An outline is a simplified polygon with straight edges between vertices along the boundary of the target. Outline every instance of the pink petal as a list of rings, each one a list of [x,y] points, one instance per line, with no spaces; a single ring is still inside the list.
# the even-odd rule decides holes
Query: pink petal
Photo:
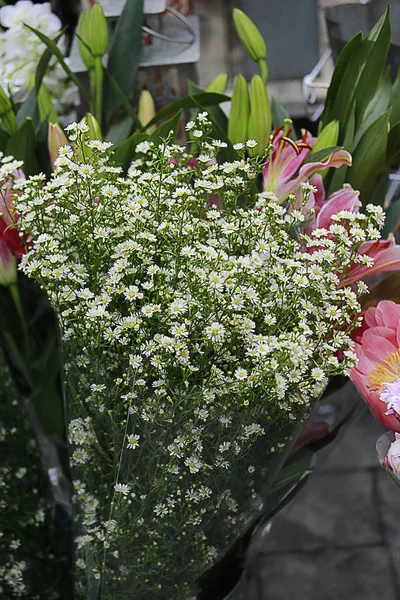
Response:
[[[358,212],[358,210],[361,206],[361,203],[358,198],[359,192],[354,190],[349,184],[345,184],[343,188],[331,195],[326,201],[317,214],[316,226],[322,228],[328,228],[333,222],[331,217],[339,212],[344,210],[352,212]]]
[[[400,305],[388,300],[380,301],[377,307],[376,318],[380,320],[380,324],[384,325],[385,327],[389,327],[396,331],[400,320]]]
[[[359,265],[354,265],[350,270],[346,278],[340,283],[340,287],[343,287],[366,277],[379,273],[391,271],[395,271],[400,269],[400,245],[396,245],[393,237],[390,239],[371,242],[364,242],[359,249],[359,254],[366,254],[370,256],[374,259],[374,265],[370,267]]]
[[[316,173],[310,179],[310,184],[318,190],[313,193],[314,197],[314,201],[317,208],[321,208],[325,201],[325,191],[322,174]]]
[[[397,351],[397,346],[385,338],[375,334],[374,332],[376,328],[373,328],[366,331],[363,336],[362,341],[362,345],[366,356],[375,362],[379,362],[383,358],[385,358],[388,353],[393,353]]]
[[[351,165],[351,156],[346,150],[340,150],[333,152],[324,162],[311,162],[301,167],[298,176],[294,179],[290,180],[287,184],[279,187],[279,193],[277,193],[278,198],[285,198],[299,187],[302,182],[309,178],[318,171],[320,171],[332,167],[337,168],[343,165]]]

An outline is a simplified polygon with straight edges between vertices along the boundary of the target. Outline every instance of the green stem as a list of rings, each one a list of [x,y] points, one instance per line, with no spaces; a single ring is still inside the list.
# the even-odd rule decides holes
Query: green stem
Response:
[[[21,326],[23,331],[24,339],[25,350],[26,356],[28,356],[29,346],[29,336],[27,323],[26,321],[25,314],[20,295],[17,283],[12,283],[9,287],[10,293],[20,320]]]
[[[94,84],[94,114],[97,121],[100,125],[102,122],[102,113],[103,91],[103,74],[102,57],[95,57],[94,76],[93,80]]]
[[[267,84],[268,76],[268,69],[266,61],[263,59],[259,59],[258,64],[260,70],[261,77],[265,86]]]

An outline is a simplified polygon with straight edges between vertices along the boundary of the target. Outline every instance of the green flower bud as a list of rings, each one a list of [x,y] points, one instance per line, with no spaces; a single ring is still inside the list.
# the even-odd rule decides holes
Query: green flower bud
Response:
[[[82,11],[77,28],[78,48],[82,60],[88,69],[94,68],[96,58],[104,56],[107,50],[108,44],[108,28],[106,19],[101,5],[96,2],[90,11]]]
[[[227,86],[228,80],[228,76],[226,73],[222,73],[215,77],[214,79],[209,85],[207,88],[207,92],[221,93],[222,95],[225,91]]]
[[[146,90],[142,90],[139,100],[138,109],[138,116],[139,120],[143,127],[144,127],[152,120],[155,115],[155,107],[153,98],[150,92]],[[153,126],[146,131],[151,134],[155,130],[155,126]]]
[[[235,27],[242,44],[249,55],[255,62],[266,59],[266,47],[265,42],[259,30],[249,17],[239,9],[235,8],[233,11],[233,16]]]
[[[84,123],[85,121],[89,128],[89,132],[88,130],[87,135],[92,140],[102,140],[102,134],[101,129],[98,122],[94,116],[90,113],[86,113],[82,120]]]

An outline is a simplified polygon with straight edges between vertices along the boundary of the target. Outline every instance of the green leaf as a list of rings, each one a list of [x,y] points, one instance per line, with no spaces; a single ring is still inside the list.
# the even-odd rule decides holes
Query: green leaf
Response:
[[[16,116],[17,120],[17,125],[21,126],[25,119],[29,117],[33,119],[35,125],[38,125],[40,120],[39,109],[37,100],[42,81],[46,73],[52,54],[52,53],[47,47],[40,59],[36,69],[35,82],[35,87],[30,92],[26,100],[20,108]],[[63,33],[61,32],[54,39],[56,43]]]
[[[356,189],[360,191],[360,199],[363,204],[367,203],[377,181],[384,171],[386,167],[386,154],[388,139],[388,128],[391,109],[389,109],[369,127],[362,137],[353,155],[353,166],[348,172],[348,182]]]
[[[371,124],[385,112],[390,107],[392,89],[390,72],[390,68],[389,66],[381,80],[377,90],[374,96],[365,110],[363,121],[357,131],[353,143],[353,152],[362,136]]]
[[[397,166],[400,161],[400,122],[390,129],[388,137],[387,155],[386,162],[388,167]]]
[[[364,67],[361,72],[354,93],[354,97],[356,101],[356,131],[361,124],[365,110],[373,97],[378,87],[385,66],[390,45],[391,36],[390,13],[389,4],[385,12],[368,35],[363,44],[366,48],[368,53]]]
[[[328,158],[332,153],[338,150],[340,150],[343,148],[340,146],[331,146],[333,147],[324,148],[315,152],[310,153],[307,158],[304,162],[304,164],[314,162],[322,162]]]
[[[341,86],[342,86],[343,80],[349,68],[354,57],[359,50],[363,41],[361,31],[351,39],[345,46],[339,56],[334,69],[330,85],[329,86],[321,119],[321,127],[326,125],[337,118],[336,115],[341,112],[335,109]]]
[[[38,173],[38,164],[36,156],[36,147],[35,130],[32,119],[27,118],[18,130],[9,138],[6,149],[7,153],[24,162],[23,169],[26,176],[35,175]]]
[[[187,96],[172,102],[158,112],[152,120],[147,124],[147,128],[173,115],[181,109],[185,110],[188,109],[200,107],[204,109],[205,106],[210,107],[230,100],[230,97],[220,94],[204,92],[191,96]]]
[[[132,120],[137,128],[142,131],[143,127],[139,119],[128,98],[125,94],[121,89],[116,81],[108,69],[104,69],[105,74],[109,79],[115,93],[115,94],[119,99],[120,103],[123,107],[126,113]]]
[[[122,143],[129,135],[133,124],[132,119],[128,114],[116,123],[111,126],[105,136],[105,141],[109,141],[116,145]]]
[[[122,166],[124,174],[126,174],[134,156],[136,147],[141,141],[149,140],[150,136],[143,132],[136,132],[127,139],[120,144],[115,150],[113,157],[115,164]]]
[[[348,42],[340,55],[336,65],[328,92],[322,119],[324,125],[336,118],[341,123],[346,123],[350,117],[353,103],[356,103],[355,113],[356,129],[361,125],[365,110],[376,92],[387,57],[390,41],[391,32],[388,8],[385,13],[371,31],[365,40],[362,40],[362,34],[358,34]],[[339,136],[339,144],[343,140]]]
[[[142,34],[143,16],[143,0],[127,0],[119,19],[114,33],[110,48],[107,66],[108,70],[115,81],[124,94],[128,96],[132,93],[136,79],[139,64],[143,38]],[[113,90],[106,86],[105,90],[104,101],[105,113],[107,122],[109,122],[112,116],[121,104],[121,99],[115,92],[115,87]]]
[[[38,30],[25,24],[31,31],[35,33],[40,40],[44,43],[51,54],[55,55],[58,61],[68,76],[75,84],[79,89],[86,99],[90,100],[88,93],[75,74],[71,70],[66,63],[62,54],[55,41],[48,37]]]
[[[0,152],[1,152],[5,153],[6,151],[7,144],[10,136],[5,130],[0,128]]]
[[[208,113],[212,115],[214,121],[226,132],[228,127],[228,120],[226,115],[218,105],[212,105],[210,106],[204,105],[205,109]],[[188,91],[191,96],[193,96],[197,94],[206,93],[205,91],[192,81],[188,79]]]
[[[382,237],[387,238],[390,233],[395,233],[400,225],[400,200],[391,203],[386,210],[386,215],[385,224],[384,228],[382,232]]]
[[[315,153],[326,148],[332,147],[336,145],[338,140],[339,132],[339,121],[332,121],[323,128],[316,141],[313,146],[313,153]]]
[[[400,69],[399,69],[394,83],[392,88],[392,92],[391,101],[392,111],[390,121],[391,125],[394,125],[400,122]]]
[[[330,182],[327,186],[330,194],[337,190],[341,188],[346,180],[347,173],[349,168],[346,164],[336,169],[335,169],[331,177]],[[346,126],[344,132],[343,148],[350,152],[352,147],[354,137],[355,123],[355,102],[351,112]],[[342,124],[339,124],[339,137],[340,135],[340,129],[342,128]]]
[[[170,119],[161,124],[151,135],[149,139],[151,141],[158,145],[160,142],[168,137],[171,131],[173,132],[173,141],[175,142],[177,135],[180,121],[182,116],[183,111],[182,108],[179,112]]]

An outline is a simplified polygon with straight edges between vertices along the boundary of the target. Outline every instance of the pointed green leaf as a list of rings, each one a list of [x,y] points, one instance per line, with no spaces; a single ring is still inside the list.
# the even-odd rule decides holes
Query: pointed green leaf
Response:
[[[349,118],[354,101],[356,102],[356,130],[360,126],[366,108],[376,92],[388,54],[391,32],[388,9],[364,41],[360,32],[344,48],[337,62],[327,96],[322,120],[324,125],[336,118],[341,124],[346,123]],[[340,136],[338,142],[342,142]]]
[[[389,66],[381,80],[377,90],[374,96],[365,110],[363,121],[357,131],[353,143],[353,152],[362,136],[371,124],[383,114],[389,107],[391,100],[391,93],[392,89],[390,73],[390,68]]]
[[[390,129],[388,137],[387,156],[386,162],[388,167],[392,167],[398,165],[400,162],[400,122]]]
[[[128,114],[119,121],[111,126],[105,136],[105,141],[109,141],[116,145],[122,143],[129,135],[133,124],[132,119]]]
[[[370,32],[363,44],[367,49],[368,53],[365,64],[360,74],[354,93],[354,98],[356,101],[356,131],[361,124],[365,110],[376,92],[385,66],[389,49],[391,37],[390,12],[389,5],[385,12],[374,27]]]
[[[388,138],[388,129],[390,114],[390,108],[369,127],[362,137],[353,155],[353,166],[348,172],[348,182],[356,189],[360,191],[360,199],[364,205],[369,199],[375,185],[385,169],[386,154]]]
[[[120,16],[112,38],[107,65],[108,70],[119,87],[128,98],[133,93],[139,65],[143,37],[142,33],[143,17],[143,0],[127,0]],[[104,102],[106,120],[109,122],[113,114],[121,105],[121,100],[112,88],[105,87]]]
[[[346,164],[336,169],[331,177],[329,185],[327,187],[330,194],[336,191],[342,187],[346,180],[347,173],[349,168]],[[355,103],[353,103],[352,111],[348,120],[346,128],[344,130],[344,134],[342,134],[344,138],[343,143],[343,148],[350,152],[352,147],[354,137],[355,123]],[[341,135],[340,130],[343,126],[339,123],[339,138]]]
[[[55,41],[48,37],[38,30],[25,24],[26,27],[36,34],[39,38],[46,46],[49,51],[55,56],[67,75],[75,84],[86,98],[89,99],[88,93],[75,74],[71,70],[66,63],[62,54]]]
[[[382,237],[387,238],[390,233],[395,233],[400,225],[400,200],[391,203],[386,210],[386,215],[385,224],[384,228],[382,232]]]
[[[5,130],[0,128],[0,152],[1,152],[5,153],[8,141],[10,136]]]
[[[27,118],[18,130],[9,138],[6,149],[7,153],[24,162],[23,169],[26,176],[34,175],[38,173],[38,165],[36,155],[36,148],[35,131],[32,119]]]
[[[36,69],[35,82],[35,87],[30,92],[27,99],[21,106],[16,116],[17,120],[17,125],[20,127],[27,117],[32,118],[35,125],[38,125],[40,120],[38,104],[37,99],[42,82],[47,70],[52,54],[52,53],[47,47],[40,59]],[[56,44],[63,32],[60,32],[54,39]]]
[[[326,125],[336,118],[335,111],[335,107],[342,83],[348,69],[354,57],[359,50],[362,44],[362,33],[360,32],[349,41],[345,46],[339,56],[334,69],[330,85],[329,86],[321,119],[321,127]]]
[[[210,107],[230,100],[229,97],[222,94],[204,92],[182,98],[172,102],[158,112],[152,120],[147,124],[147,128],[154,124],[156,124],[164,119],[173,115],[182,108],[184,110],[198,107],[202,107],[204,109],[205,106]]]
[[[392,92],[391,101],[392,111],[390,121],[391,125],[394,125],[400,122],[400,69],[399,69],[394,83],[392,88]]]
[[[322,162],[328,158],[332,153],[342,149],[344,149],[340,146],[331,146],[333,147],[324,148],[315,152],[314,151],[308,155],[305,161],[304,160],[304,164],[312,162]]]
[[[118,165],[123,167],[124,175],[127,172],[135,154],[136,145],[143,141],[149,140],[150,136],[143,132],[136,132],[127,139],[120,144],[115,150],[113,157],[114,162]]]
[[[312,154],[324,149],[331,147],[336,146],[339,134],[339,121],[332,121],[323,128],[316,141],[313,146]]]
[[[173,132],[173,144],[176,139],[183,110],[181,109],[170,119],[159,125],[157,129],[152,133],[149,139],[158,145],[162,141],[168,137],[171,131]]]
[[[131,118],[135,125],[135,127],[142,131],[143,127],[138,117],[127,96],[119,86],[117,82],[112,75],[107,69],[103,69],[110,82],[115,94],[118,98],[120,103],[123,107],[127,115]]]

